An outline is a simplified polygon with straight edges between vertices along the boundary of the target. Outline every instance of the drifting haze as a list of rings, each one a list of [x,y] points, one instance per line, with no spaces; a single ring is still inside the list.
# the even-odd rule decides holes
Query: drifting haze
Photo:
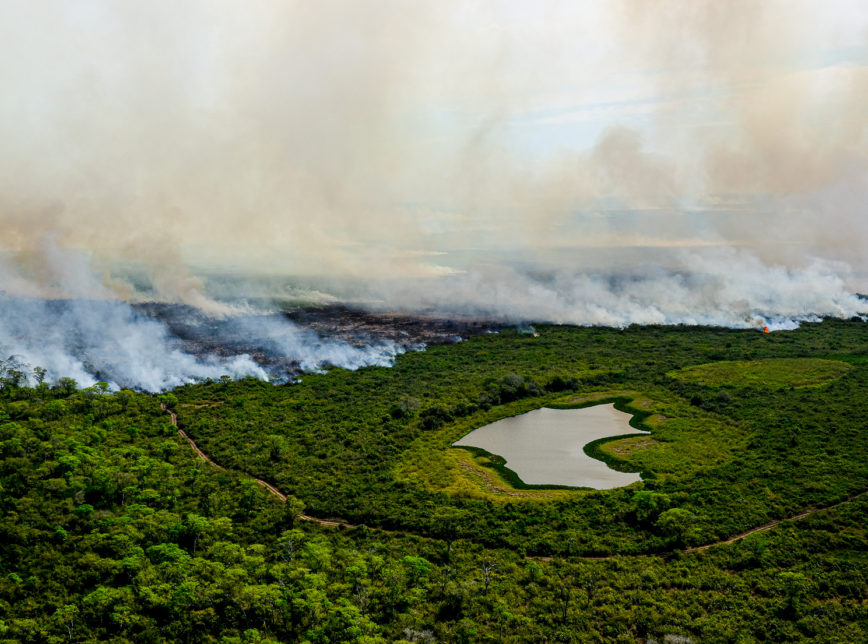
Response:
[[[29,2],[11,0],[0,4],[0,242],[5,250],[1,287],[14,296],[77,297],[184,302],[218,315],[232,314],[232,307],[211,297],[205,284],[213,273],[314,278],[379,307],[452,311],[590,324],[675,322],[747,325],[761,317],[791,320],[866,312],[851,290],[868,290],[868,130],[868,17],[861,2],[648,1],[594,2],[275,2],[271,1]],[[78,260],[46,270],[57,252],[76,250]]]

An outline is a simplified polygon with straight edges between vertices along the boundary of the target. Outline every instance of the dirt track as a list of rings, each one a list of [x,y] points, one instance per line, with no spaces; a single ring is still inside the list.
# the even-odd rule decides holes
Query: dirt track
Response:
[[[685,548],[680,552],[697,552],[706,550],[716,546],[731,544],[752,534],[772,529],[783,522],[800,520],[816,513],[832,509],[844,504],[851,502],[867,493],[868,491],[864,491],[830,506],[815,508],[781,519],[770,522],[735,535],[726,539],[699,546]],[[629,555],[612,555],[595,557],[591,556],[580,557],[584,559],[598,561],[608,560],[623,556],[634,556],[643,557],[656,556],[665,557],[679,550],[672,550],[660,553]],[[554,557],[536,557],[542,561],[551,561]]]
[[[755,533],[768,530],[786,521],[794,521],[802,519],[816,513],[832,509],[844,504],[851,502],[867,493],[864,491],[837,503],[832,505],[820,508],[813,508],[788,517],[770,522],[738,534],[725,540],[719,541],[704,545],[687,548],[685,552],[695,552],[705,550],[718,545],[727,545]]]
[[[177,428],[178,435],[182,438],[187,441],[196,454],[204,461],[209,464],[218,469],[225,470],[225,468],[216,463],[201,450],[192,438],[189,437],[184,430],[178,428],[177,415],[174,411],[168,409],[163,402],[160,407],[170,415],[172,424]],[[347,522],[316,518],[305,514],[301,514],[296,517],[300,520],[316,523],[320,525],[334,527],[355,527]],[[250,477],[254,482],[267,490],[282,501],[286,501],[287,497],[274,486],[260,479],[254,477]]]

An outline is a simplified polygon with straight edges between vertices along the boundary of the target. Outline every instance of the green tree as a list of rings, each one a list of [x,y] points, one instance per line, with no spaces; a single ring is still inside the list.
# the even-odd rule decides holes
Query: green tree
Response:
[[[75,622],[79,614],[79,610],[77,606],[73,604],[67,604],[59,608],[58,608],[52,616],[52,621],[63,626],[65,629],[69,640],[72,641],[74,632]]]
[[[675,541],[677,545],[681,546],[685,545],[687,539],[692,533],[695,521],[695,516],[690,512],[681,508],[672,508],[662,513],[656,523],[656,525],[666,536]]]

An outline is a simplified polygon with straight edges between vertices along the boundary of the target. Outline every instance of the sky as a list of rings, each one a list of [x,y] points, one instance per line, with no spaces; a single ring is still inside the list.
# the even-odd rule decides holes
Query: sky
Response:
[[[17,296],[142,298],[141,274],[150,297],[226,312],[213,296],[218,275],[279,278],[308,281],[343,297],[394,308],[455,310],[578,323],[718,322],[861,312],[852,291],[868,292],[868,12],[861,1],[478,1],[147,1],[5,1],[0,8],[0,289]]]

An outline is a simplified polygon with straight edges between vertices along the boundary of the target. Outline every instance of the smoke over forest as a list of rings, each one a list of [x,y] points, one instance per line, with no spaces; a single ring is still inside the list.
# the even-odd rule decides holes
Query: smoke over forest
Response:
[[[641,1],[593,2],[325,2],[212,1],[125,3],[12,1],[0,5],[0,83],[0,353],[81,381],[158,389],[205,377],[267,375],[261,355],[280,356],[304,369],[387,363],[412,344],[374,335],[364,341],[324,336],[283,316],[285,301],[315,304],[342,302],[369,310],[480,317],[502,323],[528,321],[614,325],[661,323],[791,328],[803,320],[868,314],[868,303],[854,294],[868,291],[868,117],[868,19],[860,2]],[[147,301],[190,306],[198,325],[251,339],[231,349],[193,352],[168,322],[141,305]]]

